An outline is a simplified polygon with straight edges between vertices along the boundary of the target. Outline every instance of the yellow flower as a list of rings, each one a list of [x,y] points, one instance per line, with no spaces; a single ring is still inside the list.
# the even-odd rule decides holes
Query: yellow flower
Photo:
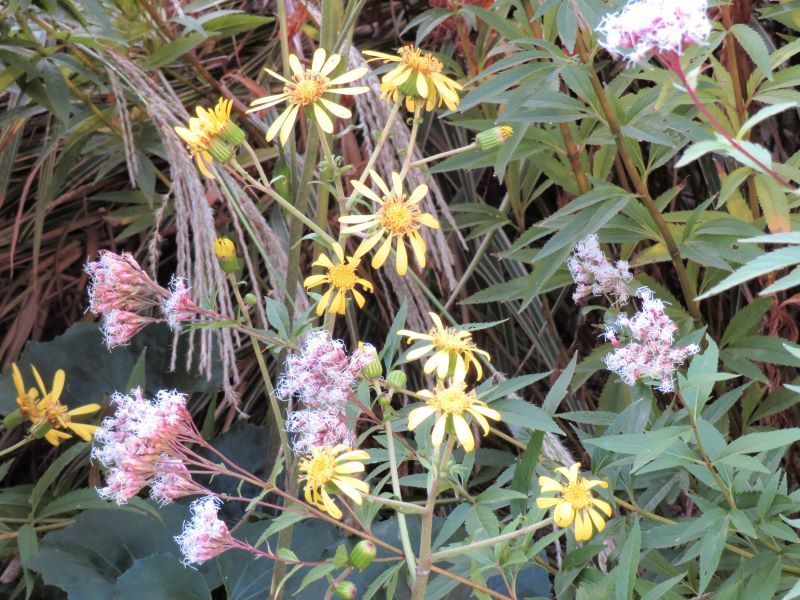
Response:
[[[65,382],[65,373],[60,368],[55,374],[51,391],[48,392],[38,371],[33,365],[31,367],[41,394],[41,400],[36,389],[32,388],[26,392],[23,379],[17,365],[12,363],[12,376],[18,395],[17,402],[20,407],[20,411],[32,424],[31,429],[35,430],[47,424],[51,428],[44,436],[47,441],[57,447],[62,439],[69,439],[71,435],[62,430],[69,429],[86,441],[89,441],[96,430],[97,426],[72,422],[70,417],[94,413],[100,410],[100,404],[88,404],[72,410],[60,403],[60,398]]]
[[[433,391],[423,390],[417,393],[425,399],[426,405],[416,408],[409,413],[408,420],[408,430],[412,431],[422,422],[432,415],[437,418],[432,433],[432,441],[437,447],[442,441],[448,424],[465,450],[470,453],[474,448],[474,439],[470,428],[465,418],[465,414],[470,414],[476,420],[483,430],[484,435],[488,435],[490,428],[487,418],[497,421],[502,417],[496,410],[489,408],[487,404],[477,399],[477,393],[473,390],[466,392],[464,382],[459,380],[453,380],[448,387],[440,380]]]
[[[451,110],[455,111],[459,102],[459,91],[463,89],[461,85],[442,74],[443,65],[435,56],[412,45],[408,45],[399,49],[397,56],[375,51],[363,51],[367,55],[372,56],[387,63],[392,62],[399,63],[396,67],[383,76],[381,87],[383,97],[388,97],[395,101],[403,94],[405,98],[406,108],[411,111],[415,110],[418,101],[424,101],[425,110],[430,111],[443,103]]]
[[[358,505],[362,504],[362,494],[369,494],[369,484],[349,475],[365,471],[362,461],[370,459],[368,452],[361,450],[351,450],[346,446],[341,444],[333,447],[319,446],[312,448],[308,456],[299,460],[300,481],[305,483],[305,498],[307,502],[328,513],[336,519],[342,518],[342,513],[328,493],[342,492]]]
[[[480,361],[475,357],[476,353],[489,361],[490,357],[489,353],[476,347],[469,332],[445,327],[438,315],[434,313],[429,314],[435,325],[426,333],[419,333],[404,329],[397,332],[399,335],[408,337],[409,344],[415,341],[422,341],[427,342],[420,347],[409,352],[407,356],[407,360],[416,360],[433,351],[433,356],[428,358],[424,366],[424,373],[436,373],[439,378],[443,378],[450,374],[457,380],[463,380],[470,365],[474,366],[477,379],[482,379],[483,373]]]
[[[326,58],[326,51],[320,48],[315,51],[310,68],[304,68],[296,55],[289,55],[289,64],[293,74],[291,81],[266,67],[265,71],[285,84],[282,93],[268,96],[254,100],[248,112],[259,111],[286,102],[288,106],[269,127],[266,136],[267,141],[271,141],[280,132],[280,144],[285,144],[296,120],[299,110],[303,108],[309,110],[308,115],[316,121],[324,132],[333,133],[333,123],[328,113],[341,118],[349,119],[352,115],[350,110],[324,97],[326,93],[345,95],[354,95],[367,92],[369,88],[364,86],[348,87],[338,87],[361,78],[367,73],[368,68],[363,67],[346,72],[330,80],[329,76],[341,62],[341,55],[333,54]]]
[[[235,273],[238,268],[238,261],[236,255],[236,247],[233,241],[226,237],[217,237],[214,246],[215,254],[222,269],[225,273]]]
[[[230,120],[232,105],[232,100],[221,98],[213,109],[206,109],[200,106],[196,107],[196,117],[191,117],[187,127],[175,127],[175,131],[184,141],[203,175],[211,179],[215,179],[209,168],[213,161],[225,163],[233,156],[233,150],[231,144],[238,145],[244,138],[244,132]]]
[[[601,480],[589,480],[579,475],[580,463],[575,463],[569,468],[559,467],[554,470],[566,478],[568,484],[564,485],[549,477],[539,477],[539,484],[542,493],[557,492],[561,495],[557,497],[538,497],[536,503],[539,508],[544,509],[555,506],[553,516],[555,524],[560,527],[569,527],[574,521],[575,525],[574,529],[576,541],[588,541],[593,536],[593,524],[599,533],[605,528],[605,520],[597,509],[603,512],[608,517],[612,517],[612,509],[609,503],[593,497],[590,490],[595,487],[608,488],[608,483]]]
[[[342,229],[343,233],[353,233],[378,229],[361,243],[355,254],[356,257],[361,257],[374,247],[382,238],[387,237],[373,257],[371,266],[378,270],[385,262],[391,249],[393,239],[397,238],[396,251],[396,270],[401,277],[407,273],[408,261],[405,237],[409,241],[420,269],[426,265],[426,245],[418,230],[424,225],[433,228],[439,228],[439,222],[431,215],[420,210],[418,204],[428,192],[428,186],[423,184],[416,187],[410,195],[403,194],[403,182],[398,173],[393,172],[391,176],[393,184],[391,191],[384,180],[372,169],[369,174],[382,193],[381,197],[359,181],[351,181],[357,192],[376,202],[380,206],[373,215],[352,215],[339,218],[339,222],[348,225]]]
[[[371,293],[374,286],[368,281],[357,276],[356,272],[361,260],[356,256],[346,258],[340,245],[336,244],[333,247],[337,260],[335,264],[326,254],[320,254],[313,266],[321,266],[328,271],[324,274],[312,275],[304,279],[304,286],[308,289],[324,284],[329,284],[329,288],[322,296],[317,305],[317,315],[322,315],[327,309],[339,314],[345,314],[346,298],[348,293],[352,294],[359,308],[363,307],[365,303],[365,297],[356,289],[356,285]]]

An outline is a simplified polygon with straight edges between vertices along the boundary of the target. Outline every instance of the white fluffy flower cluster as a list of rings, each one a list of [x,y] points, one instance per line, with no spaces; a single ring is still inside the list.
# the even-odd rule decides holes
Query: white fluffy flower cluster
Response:
[[[613,53],[624,56],[631,62],[638,62],[644,60],[650,52],[662,55],[681,55],[685,48],[693,44],[705,44],[711,31],[711,24],[707,14],[707,0],[634,0],[629,2],[618,12],[607,15],[598,27],[602,45]]]
[[[613,304],[625,304],[629,297],[628,283],[632,280],[633,276],[629,269],[628,261],[617,261],[615,265],[610,262],[600,248],[597,234],[592,234],[576,244],[573,254],[567,262],[567,266],[576,284],[576,288],[573,294],[573,301],[577,302],[591,294],[598,296],[604,295],[613,298]]]

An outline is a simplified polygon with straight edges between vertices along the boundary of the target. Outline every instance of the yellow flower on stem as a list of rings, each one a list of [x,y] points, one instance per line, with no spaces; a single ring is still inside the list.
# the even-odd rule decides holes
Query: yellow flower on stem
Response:
[[[411,411],[408,416],[408,430],[412,431],[421,423],[432,415],[436,417],[434,427],[432,431],[432,443],[437,446],[442,442],[446,429],[450,429],[455,434],[465,451],[469,452],[474,449],[474,439],[470,428],[465,418],[466,413],[471,415],[483,430],[484,435],[488,435],[490,428],[487,418],[497,421],[501,418],[500,413],[493,409],[489,408],[487,404],[477,399],[477,393],[473,390],[467,392],[465,383],[460,380],[452,380],[448,387],[443,381],[438,382],[434,390],[422,390],[417,394],[424,398],[426,404]]]
[[[412,45],[408,45],[399,49],[397,56],[375,51],[362,52],[386,63],[399,63],[396,67],[383,76],[381,85],[382,95],[396,101],[404,94],[406,107],[410,111],[414,111],[419,101],[429,112],[444,103],[450,110],[456,111],[459,101],[459,92],[463,86],[442,74],[443,65],[435,56]]]
[[[233,157],[233,147],[241,143],[244,138],[244,133],[230,118],[232,106],[232,100],[221,98],[213,109],[206,109],[200,106],[196,107],[196,116],[189,119],[188,127],[175,127],[176,133],[183,139],[202,174],[211,179],[215,178],[209,169],[214,160],[223,164]]]
[[[369,494],[369,485],[365,482],[350,475],[363,472],[365,468],[362,462],[370,458],[368,453],[362,450],[352,450],[343,444],[332,447],[319,446],[312,448],[308,456],[300,459],[298,466],[300,472],[299,481],[305,483],[304,495],[307,502],[326,512],[336,519],[342,518],[342,513],[330,496],[330,493],[342,492],[359,506],[363,503],[362,494]]]
[[[382,195],[378,195],[359,181],[352,181],[355,190],[379,205],[377,211],[371,215],[351,215],[342,217],[338,220],[347,226],[341,230],[345,233],[355,233],[378,229],[361,243],[355,254],[356,257],[361,257],[378,244],[384,237],[386,238],[373,257],[370,265],[377,270],[385,263],[391,250],[392,240],[396,238],[396,270],[401,277],[407,273],[408,263],[408,255],[405,242],[407,237],[418,265],[423,269],[426,264],[426,244],[418,230],[423,226],[439,229],[439,223],[433,216],[420,210],[418,204],[428,192],[428,186],[423,184],[416,187],[410,195],[403,194],[403,182],[399,174],[394,172],[391,175],[393,185],[391,189],[375,171],[371,169],[370,176],[380,190]]]
[[[64,430],[69,429],[83,439],[88,442],[98,428],[97,426],[72,422],[72,417],[94,413],[100,410],[100,404],[88,404],[71,410],[66,406],[60,403],[60,397],[63,391],[65,382],[65,372],[60,369],[55,373],[51,390],[48,392],[38,370],[31,365],[34,377],[41,393],[41,400],[38,392],[33,387],[26,392],[23,379],[17,365],[12,363],[12,376],[18,395],[17,401],[20,408],[20,412],[32,423],[31,430],[34,431],[45,426],[51,427],[43,437],[54,446],[59,445],[62,439],[68,439],[72,436]]]
[[[554,507],[553,518],[556,525],[563,528],[569,527],[574,522],[575,540],[580,541],[588,541],[593,535],[593,524],[599,534],[605,527],[605,520],[600,511],[610,518],[612,514],[611,504],[593,497],[591,490],[595,487],[608,488],[608,483],[601,480],[590,480],[579,475],[581,463],[575,463],[569,468],[559,467],[554,470],[566,478],[566,486],[552,478],[543,476],[539,477],[539,484],[542,493],[557,492],[560,496],[552,497],[543,496],[536,499],[536,505],[541,509]]]
[[[458,380],[464,380],[471,364],[475,369],[477,379],[481,379],[483,375],[481,364],[475,355],[479,355],[489,361],[490,357],[489,353],[476,347],[469,332],[445,326],[439,316],[431,312],[429,314],[435,326],[426,333],[420,333],[407,330],[399,330],[398,334],[409,338],[408,343],[419,341],[426,342],[421,346],[409,352],[407,356],[407,360],[416,360],[433,351],[432,356],[428,358],[424,366],[424,373],[436,373],[439,379],[451,375]]]
[[[326,269],[326,273],[308,276],[304,281],[304,288],[309,289],[326,283],[330,286],[320,299],[317,305],[316,315],[322,315],[327,309],[341,315],[345,315],[347,294],[352,294],[359,308],[364,307],[365,299],[355,286],[361,286],[362,289],[371,293],[373,289],[372,283],[356,275],[360,260],[357,256],[345,257],[344,252],[339,244],[334,244],[333,249],[337,260],[335,264],[326,254],[322,254],[311,264]]]
[[[334,78],[329,77],[341,61],[341,56],[337,54],[327,55],[326,51],[320,48],[315,51],[309,68],[304,68],[296,54],[289,55],[289,63],[292,73],[291,80],[265,67],[265,71],[285,84],[282,93],[259,98],[253,101],[248,112],[258,111],[286,102],[287,107],[269,127],[266,136],[267,141],[271,141],[279,134],[280,144],[284,145],[288,139],[300,109],[307,109],[309,117],[313,118],[325,133],[334,133],[333,123],[329,114],[346,119],[352,116],[351,110],[326,98],[324,94],[355,95],[367,92],[369,88],[364,86],[348,87],[341,87],[363,77],[369,68],[363,67],[348,71]]]

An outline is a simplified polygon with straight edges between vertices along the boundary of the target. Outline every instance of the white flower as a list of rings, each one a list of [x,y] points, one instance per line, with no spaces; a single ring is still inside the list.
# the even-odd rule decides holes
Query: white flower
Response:
[[[708,18],[706,0],[633,0],[625,5],[619,12],[607,15],[597,28],[603,46],[613,53],[624,56],[632,63],[644,60],[649,53],[681,55],[684,49],[693,44],[705,44],[711,31],[711,24]]]
[[[218,518],[218,512],[220,505],[220,501],[211,495],[193,502],[191,506],[192,518],[184,527],[182,534],[174,538],[184,557],[182,562],[186,565],[200,564],[214,557],[231,548],[238,547],[225,522]]]
[[[567,266],[576,284],[576,289],[573,295],[573,301],[577,302],[590,294],[597,296],[605,295],[614,298],[614,304],[625,304],[629,298],[628,283],[633,277],[627,261],[617,261],[616,265],[612,265],[600,248],[597,234],[592,234],[576,244],[573,254],[567,262]]]

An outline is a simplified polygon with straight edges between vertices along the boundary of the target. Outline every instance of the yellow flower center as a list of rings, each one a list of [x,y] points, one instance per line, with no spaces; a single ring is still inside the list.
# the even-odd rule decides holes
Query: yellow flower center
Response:
[[[343,264],[335,265],[329,269],[328,274],[329,279],[332,286],[344,291],[352,290],[356,284],[357,278],[355,273],[356,269],[356,265]]]
[[[566,486],[563,492],[563,497],[564,501],[572,505],[574,510],[578,511],[588,508],[592,502],[592,497],[590,491],[586,485],[587,481],[583,478],[579,478],[574,484],[570,484]]]
[[[51,402],[44,408],[44,418],[52,428],[62,428],[67,426],[71,421],[70,415],[68,414],[69,408],[59,402]]]
[[[413,46],[405,46],[399,50],[398,54],[406,65],[412,69],[425,75],[436,72],[442,72],[443,64],[430,53],[423,53],[420,49]]]
[[[284,87],[284,92],[287,94],[289,102],[296,105],[305,106],[309,105],[313,103],[323,96],[327,89],[329,84],[329,79],[321,74],[307,71],[299,75],[293,75],[293,82],[288,84]]]
[[[470,338],[458,338],[458,331],[452,328],[441,329],[433,328],[427,333],[433,338],[432,342],[435,347],[447,353],[463,353],[472,351],[475,347]]]
[[[434,408],[439,410],[447,415],[462,415],[473,403],[473,399],[471,395],[458,388],[450,388],[439,391],[431,400]]]
[[[301,465],[301,469],[306,472],[306,476],[308,485],[315,488],[323,487],[329,483],[334,476],[335,460],[334,455],[330,449],[323,449],[316,455],[305,460],[303,465]]]
[[[380,208],[377,213],[378,220],[381,227],[390,234],[400,236],[408,233],[419,228],[418,218],[420,213],[419,208],[415,205],[410,205],[406,204],[406,196],[402,196],[398,198],[391,196],[384,199],[384,203]]]

